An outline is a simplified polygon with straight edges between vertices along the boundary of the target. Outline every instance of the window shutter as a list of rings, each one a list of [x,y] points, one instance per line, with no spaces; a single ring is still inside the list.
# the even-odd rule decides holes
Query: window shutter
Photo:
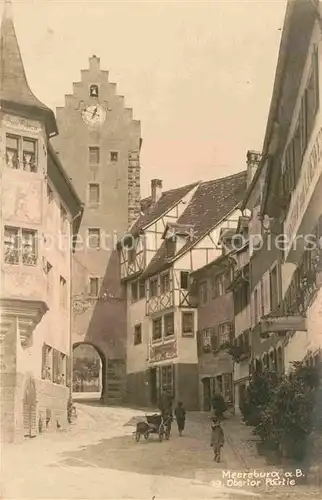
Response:
[[[47,362],[47,348],[46,344],[43,344],[42,349],[42,379],[44,379],[46,378],[46,374]]]
[[[203,334],[202,330],[198,330],[197,333],[197,354],[199,358],[202,354],[203,350]]]
[[[218,349],[218,330],[217,332],[216,328],[212,328],[211,331],[211,342],[212,350],[215,351]]]
[[[176,385],[176,365],[174,364],[172,364],[172,396],[174,399],[176,395],[175,383]]]
[[[66,383],[67,387],[71,387],[70,386],[72,382],[71,379],[70,358],[71,360],[70,356],[66,356]]]
[[[55,349],[53,349],[53,382],[56,383],[57,383],[58,379],[59,369],[59,360],[58,356],[59,354],[57,350]]]

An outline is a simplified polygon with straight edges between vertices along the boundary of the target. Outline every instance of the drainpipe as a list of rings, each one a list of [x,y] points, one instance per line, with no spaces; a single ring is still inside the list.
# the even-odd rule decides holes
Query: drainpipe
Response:
[[[70,236],[69,240],[70,250],[70,306],[70,322],[69,329],[70,327],[69,348],[69,354],[70,352],[69,361],[70,365],[69,370],[70,374],[69,399],[69,404],[72,404],[73,400],[73,343],[72,338],[73,316],[73,288],[72,286],[73,274],[73,225],[75,220],[82,216],[83,212],[83,208],[70,220]]]

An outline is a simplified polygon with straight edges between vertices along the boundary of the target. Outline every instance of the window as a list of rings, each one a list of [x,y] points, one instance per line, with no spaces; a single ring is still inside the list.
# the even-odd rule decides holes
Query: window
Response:
[[[66,281],[61,275],[60,278],[60,306],[63,308],[67,308],[67,290]]]
[[[168,271],[167,273],[161,274],[160,279],[160,293],[162,294],[167,293],[170,289],[170,276]]]
[[[22,137],[10,134],[6,134],[6,163],[8,167],[14,169],[18,169],[22,168],[25,172],[37,172],[37,141],[34,139],[26,137]]]
[[[36,249],[36,231],[32,230],[28,230],[22,229],[21,233],[22,237],[21,241],[22,263],[25,265],[35,265],[37,260]]]
[[[174,387],[174,371],[175,369],[173,364],[169,364],[171,365],[166,365],[161,367],[160,374],[160,387],[166,387],[166,389],[170,395],[174,398],[175,394]]]
[[[36,143],[35,139],[23,138],[23,142],[22,144],[23,148],[22,152],[23,164],[23,170],[27,171],[28,172],[36,172]]]
[[[100,201],[100,185],[98,184],[94,184],[90,183],[89,186],[89,203],[92,204],[98,204]]]
[[[118,160],[118,152],[112,151],[110,153],[110,161],[113,162],[117,162]]]
[[[222,274],[214,276],[213,281],[213,297],[215,298],[221,296],[225,294],[226,283],[226,279],[227,279],[225,274]]]
[[[99,94],[98,87],[97,85],[91,85],[90,88],[90,93],[89,91],[90,97],[94,97],[98,98]]]
[[[169,313],[164,316],[164,337],[174,335],[174,313]]]
[[[160,317],[153,320],[152,328],[153,326],[152,333],[152,339],[155,340],[160,340],[162,337],[162,318]]]
[[[221,323],[218,328],[219,342],[219,344],[220,346],[227,342],[229,342],[231,341],[232,331],[232,326],[230,322],[224,322],[226,323]]]
[[[25,265],[36,265],[37,261],[37,232],[33,230],[15,228],[11,227],[5,227],[4,232],[4,261],[9,264],[18,264],[19,262]]]
[[[311,73],[306,91],[306,121],[307,137],[307,141],[309,140],[312,132],[316,115],[319,105],[319,93],[318,70],[318,52],[317,48],[314,52],[312,59],[312,64]]]
[[[181,271],[180,276],[180,288],[186,290],[188,290],[189,286],[189,272],[183,271]]]
[[[99,147],[89,147],[89,163],[93,165],[93,164],[95,165],[99,164],[100,160],[100,151]]]
[[[95,297],[97,297],[99,294],[99,278],[95,277],[91,277],[90,280],[90,293],[89,291],[90,296]]]
[[[182,336],[193,336],[194,334],[194,313],[192,312],[183,312],[182,315]]]
[[[134,331],[134,345],[138,345],[142,343],[142,325],[140,324],[136,325],[135,324]]]
[[[45,344],[43,344],[42,351],[42,379],[47,380],[51,380],[52,378],[52,359],[53,351],[51,347]]]
[[[199,293],[200,299],[200,304],[203,305],[207,302],[207,291],[208,293],[207,281],[203,281],[205,282],[200,283]]]
[[[19,229],[10,227],[5,227],[4,232],[4,262],[11,264],[19,264]]]
[[[271,270],[270,275],[270,307],[271,311],[274,311],[278,306],[279,301],[278,294],[278,283],[277,266],[276,266]]]
[[[66,234],[66,229],[67,213],[65,209],[61,204],[60,206],[60,230],[62,234]]]
[[[135,282],[131,284],[131,296],[132,302],[134,302],[138,300],[138,283],[136,280]]]
[[[89,248],[96,248],[94,249],[100,248],[100,229],[96,228],[91,228],[89,229],[88,230],[88,242]]]
[[[156,297],[158,294],[158,279],[156,278],[154,278],[150,280],[150,291],[149,296],[152,297]]]
[[[206,329],[202,330],[202,342],[203,350],[207,352],[212,350],[212,332],[211,328],[204,328]]]
[[[145,281],[143,280],[139,280],[139,299],[143,299],[145,296]]]
[[[14,169],[18,169],[19,167],[19,138],[20,137],[8,134],[6,136],[6,163],[8,167]]]
[[[175,256],[176,248],[176,242],[174,238],[170,238],[165,241],[165,257],[167,258],[171,258]]]

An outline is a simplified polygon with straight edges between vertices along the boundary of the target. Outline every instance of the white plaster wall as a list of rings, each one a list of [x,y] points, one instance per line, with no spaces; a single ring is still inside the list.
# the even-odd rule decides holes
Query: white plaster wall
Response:
[[[307,312],[307,332],[296,332],[285,347],[285,371],[287,372],[290,370],[292,361],[301,361],[306,355],[309,350],[313,353],[319,349],[322,349],[322,288],[319,289],[316,299]]]
[[[147,366],[149,339],[149,320],[145,315],[146,298],[144,298],[136,302],[132,303],[128,300],[127,313],[127,373],[137,373],[145,370]],[[135,325],[141,323],[142,327],[142,343],[138,345],[134,345],[134,329]],[[127,296],[130,297],[130,284],[129,282]]]
[[[235,335],[236,337],[245,330],[249,328],[251,324],[251,316],[250,305],[247,305],[241,312],[235,315]]]
[[[68,356],[70,343],[70,256],[68,239],[61,244],[59,237],[60,225],[60,205],[61,201],[57,193],[51,185],[54,192],[54,199],[50,211],[48,210],[47,201],[45,198],[44,215],[45,227],[44,232],[46,239],[44,247],[40,253],[53,266],[48,276],[42,269],[46,283],[50,280],[48,293],[43,297],[49,308],[43,317],[41,321],[36,327],[33,333],[30,345],[24,348],[18,343],[17,362],[17,371],[21,373],[32,373],[36,378],[41,378],[42,358],[42,350],[43,342]],[[66,309],[62,308],[60,304],[60,275],[66,280]],[[69,238],[69,224],[67,221],[66,226],[67,238]],[[43,266],[42,261],[38,265]],[[70,214],[67,213],[70,219]]]

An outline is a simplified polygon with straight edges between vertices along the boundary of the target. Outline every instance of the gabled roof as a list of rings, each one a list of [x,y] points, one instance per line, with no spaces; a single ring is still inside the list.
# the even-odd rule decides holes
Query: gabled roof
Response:
[[[57,127],[55,117],[53,111],[51,110],[35,97],[29,87],[27,80],[21,55],[14,27],[11,10],[12,6],[10,1],[6,0],[1,23],[0,50],[0,109],[6,112],[26,117],[33,117],[45,123],[48,135],[52,136],[57,134]]]
[[[158,272],[164,268],[170,267],[173,262],[191,248],[214,228],[230,213],[239,206],[245,193],[248,172],[244,171],[227,177],[201,183],[198,187],[192,199],[186,209],[178,220],[177,224],[189,225],[193,225],[193,235],[188,237],[186,242],[174,258],[167,259],[165,255],[165,243],[163,243],[143,273],[145,277],[150,276]]]
[[[142,229],[143,229],[154,221],[160,218],[172,208],[185,196],[195,187],[200,183],[195,181],[195,183],[187,185],[174,189],[167,191],[163,193],[158,201],[153,205],[151,205],[152,202],[151,197],[141,200],[141,206],[142,214],[134,223],[130,230],[132,235],[138,235]]]

